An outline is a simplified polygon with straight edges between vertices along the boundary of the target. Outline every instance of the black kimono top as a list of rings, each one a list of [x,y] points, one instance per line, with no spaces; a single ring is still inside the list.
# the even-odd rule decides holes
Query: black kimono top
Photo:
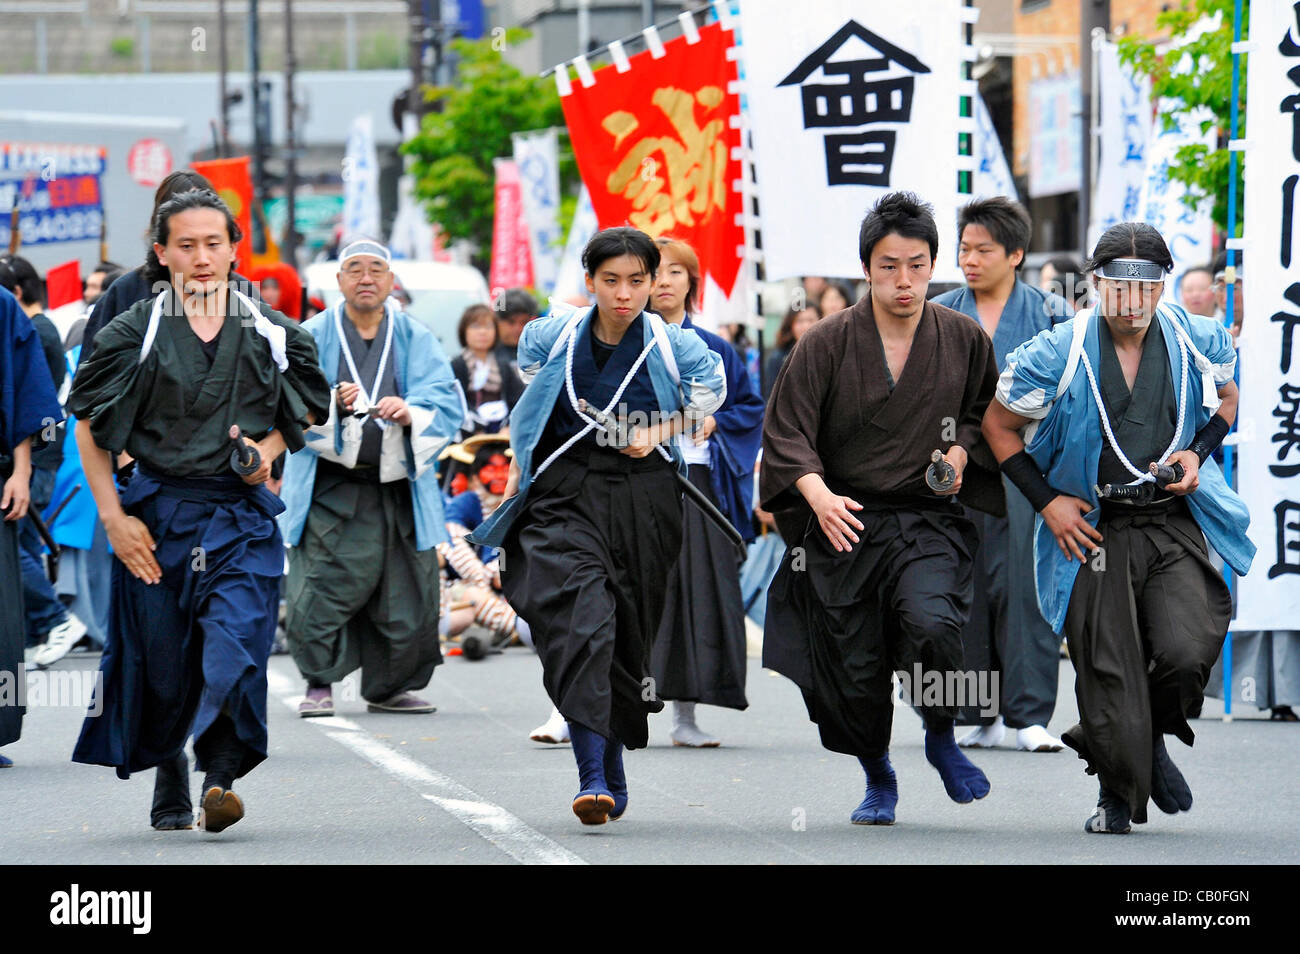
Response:
[[[155,299],[142,299],[99,331],[89,358],[81,361],[67,405],[70,413],[89,422],[97,445],[115,452],[123,449],[154,471],[174,477],[210,476],[229,473],[229,426],[237,424],[248,438],[256,440],[278,427],[291,453],[303,447],[309,412],[318,423],[328,417],[331,389],[318,363],[316,346],[312,335],[278,312],[262,307],[263,316],[286,331],[287,369],[279,371],[267,340],[256,330],[247,308],[234,294],[229,296],[226,320],[216,339],[215,354],[210,360],[173,293],[164,307],[157,334],[143,363],[139,359]]]

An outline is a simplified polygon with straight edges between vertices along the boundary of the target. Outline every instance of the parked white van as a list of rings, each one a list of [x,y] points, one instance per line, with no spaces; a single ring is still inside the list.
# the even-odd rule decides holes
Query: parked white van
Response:
[[[464,310],[472,304],[490,304],[489,288],[481,273],[474,267],[435,262],[399,260],[390,263],[400,285],[411,298],[411,303],[405,310],[432,330],[450,359],[462,351],[457,336],[457,325]],[[308,295],[322,300],[328,309],[341,299],[337,278],[339,267],[337,260],[309,264],[304,271]]]

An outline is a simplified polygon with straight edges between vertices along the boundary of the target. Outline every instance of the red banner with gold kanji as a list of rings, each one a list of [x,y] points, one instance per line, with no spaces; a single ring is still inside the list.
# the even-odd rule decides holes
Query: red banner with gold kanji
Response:
[[[670,235],[694,246],[703,269],[726,295],[731,293],[740,267],[745,230],[735,222],[742,209],[742,194],[732,188],[743,176],[737,155],[741,137],[732,120],[741,112],[738,97],[727,90],[736,77],[735,64],[727,59],[727,51],[733,44],[733,34],[715,23],[698,29],[698,42],[691,43],[685,35],[662,45],[664,55],[656,59],[650,49],[628,59],[628,71],[620,73],[614,64],[593,72],[595,84],[585,87],[577,82],[561,101],[579,169],[590,195],[601,228],[630,225],[656,237]]]

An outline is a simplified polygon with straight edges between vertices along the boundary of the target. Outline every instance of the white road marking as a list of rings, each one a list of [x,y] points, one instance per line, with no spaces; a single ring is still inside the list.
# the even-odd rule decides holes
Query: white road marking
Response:
[[[521,864],[587,864],[585,860],[529,826],[504,808],[483,798],[468,787],[387,745],[350,720],[336,715],[325,719],[308,720],[326,735],[413,789]],[[285,706],[296,712],[299,696],[293,683],[280,673],[271,671],[267,673],[271,690]]]

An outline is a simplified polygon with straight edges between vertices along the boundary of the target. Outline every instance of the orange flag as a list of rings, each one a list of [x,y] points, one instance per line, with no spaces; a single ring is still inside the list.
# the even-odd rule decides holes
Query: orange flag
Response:
[[[246,275],[253,264],[253,251],[251,243],[253,190],[250,172],[250,156],[191,162],[192,168],[210,181],[218,194],[234,214],[243,236],[237,247],[237,258],[235,269]]]

